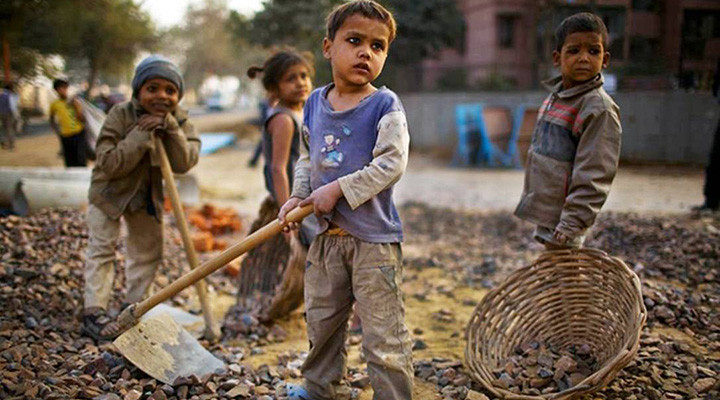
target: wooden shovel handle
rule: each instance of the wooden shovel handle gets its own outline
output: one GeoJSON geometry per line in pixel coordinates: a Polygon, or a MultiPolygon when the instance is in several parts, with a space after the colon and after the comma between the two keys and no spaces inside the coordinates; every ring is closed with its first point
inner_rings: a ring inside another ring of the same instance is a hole
{"type": "Polygon", "coordinates": [[[119,316],[118,321],[125,330],[135,324],[139,318],[156,305],[166,300],[194,283],[210,274],[265,241],[281,232],[284,227],[291,222],[299,222],[313,212],[313,205],[308,205],[301,208],[295,208],[287,214],[285,224],[281,224],[277,219],[261,228],[234,245],[228,248],[220,254],[187,273],[142,302],[130,306],[119,316]]]}
{"type": "MultiPolygon", "coordinates": [[[[175,181],[170,163],[163,142],[159,136],[155,136],[154,140],[157,154],[160,159],[160,165],[162,174],[178,228],[180,232],[187,257],[191,269],[196,269],[199,265],[199,259],[192,240],[187,222],[175,181]]],[[[220,331],[214,320],[211,307],[207,293],[207,286],[204,280],[199,280],[195,284],[205,323],[205,330],[204,335],[207,340],[214,341],[220,338],[220,331]]]]}

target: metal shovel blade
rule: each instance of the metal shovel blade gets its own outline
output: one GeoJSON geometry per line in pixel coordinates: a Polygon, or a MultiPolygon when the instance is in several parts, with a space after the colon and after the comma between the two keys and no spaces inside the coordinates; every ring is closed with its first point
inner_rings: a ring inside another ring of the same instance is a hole
{"type": "Polygon", "coordinates": [[[199,342],[176,323],[170,315],[162,314],[148,319],[144,319],[121,335],[113,342],[119,352],[140,369],[157,380],[170,385],[179,377],[186,377],[192,375],[199,377],[211,373],[219,373],[225,369],[225,364],[201,346],[199,342]]]}
{"type": "Polygon", "coordinates": [[[171,306],[165,303],[160,303],[151,309],[141,317],[141,320],[145,320],[157,317],[158,315],[167,314],[183,329],[192,335],[194,338],[199,339],[203,336],[205,325],[203,318],[176,307],[171,306]]]}

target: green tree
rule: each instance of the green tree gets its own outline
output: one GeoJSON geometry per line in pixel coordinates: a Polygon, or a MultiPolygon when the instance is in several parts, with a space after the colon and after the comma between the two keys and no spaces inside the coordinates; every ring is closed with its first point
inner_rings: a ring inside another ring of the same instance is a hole
{"type": "Polygon", "coordinates": [[[436,57],[443,48],[454,48],[462,51],[464,47],[465,21],[462,15],[457,8],[455,0],[387,0],[382,3],[393,13],[397,23],[397,37],[391,47],[385,69],[377,84],[386,84],[398,91],[411,91],[422,87],[417,83],[422,82],[421,64],[424,59],[436,57]]]}
{"type": "Polygon", "coordinates": [[[242,76],[251,64],[260,62],[263,58],[262,50],[248,41],[246,31],[248,21],[246,17],[235,12],[230,11],[225,0],[204,0],[201,4],[187,6],[183,24],[172,28],[163,34],[162,47],[164,52],[176,55],[181,61],[187,86],[197,89],[208,75],[229,75],[242,76]]]}
{"type": "Polygon", "coordinates": [[[0,3],[0,38],[2,53],[3,74],[6,81],[10,79],[10,70],[14,71],[20,77],[32,77],[42,72],[52,73],[52,64],[47,62],[47,58],[43,55],[49,49],[55,48],[58,44],[57,37],[49,35],[38,35],[38,33],[49,28],[43,21],[49,7],[49,2],[45,0],[5,0],[0,3]]]}
{"type": "Polygon", "coordinates": [[[155,28],[148,14],[140,9],[139,5],[132,0],[59,0],[55,2],[57,9],[53,16],[61,28],[57,33],[60,37],[60,53],[68,58],[84,59],[87,63],[90,90],[101,73],[114,74],[122,73],[131,67],[140,51],[152,49],[158,43],[155,28]]]}
{"type": "Polygon", "coordinates": [[[342,0],[307,0],[303,1],[291,0],[266,0],[264,4],[264,9],[256,13],[253,18],[233,30],[233,35],[237,37],[243,35],[248,38],[250,42],[258,44],[267,48],[291,46],[301,51],[309,51],[314,53],[317,73],[316,82],[325,83],[331,79],[329,66],[322,56],[322,40],[325,35],[325,18],[327,14],[334,6],[343,2],[342,0]]]}
{"type": "Polygon", "coordinates": [[[384,3],[387,8],[392,11],[396,20],[398,33],[395,41],[392,46],[389,61],[396,65],[404,65],[415,64],[426,58],[436,56],[442,48],[455,48],[462,51],[464,45],[465,21],[462,15],[456,6],[456,0],[386,0],[384,3]]]}
{"type": "Polygon", "coordinates": [[[142,11],[136,2],[131,0],[5,0],[0,7],[0,18],[9,22],[3,25],[3,36],[8,39],[9,46],[18,50],[12,53],[19,57],[11,57],[12,61],[21,75],[30,76],[38,72],[38,61],[42,61],[42,55],[58,54],[70,61],[82,60],[87,66],[88,80],[91,88],[101,73],[115,74],[125,71],[131,66],[139,51],[152,48],[156,41],[155,29],[148,14],[142,11]]]}
{"type": "MultiPolygon", "coordinates": [[[[380,79],[380,83],[388,83],[398,90],[407,90],[420,79],[415,76],[408,76],[407,71],[417,71],[420,62],[425,58],[435,56],[442,48],[451,47],[462,48],[465,29],[464,19],[456,7],[455,0],[386,0],[381,3],[392,11],[397,23],[398,35],[391,47],[386,69],[380,79]]],[[[316,56],[318,71],[318,81],[323,83],[330,79],[329,68],[322,58],[321,45],[326,26],[325,17],[332,7],[344,1],[338,0],[310,0],[299,2],[295,0],[267,0],[264,9],[257,13],[253,19],[241,29],[255,42],[265,46],[291,45],[303,50],[311,50],[316,56]]]]}

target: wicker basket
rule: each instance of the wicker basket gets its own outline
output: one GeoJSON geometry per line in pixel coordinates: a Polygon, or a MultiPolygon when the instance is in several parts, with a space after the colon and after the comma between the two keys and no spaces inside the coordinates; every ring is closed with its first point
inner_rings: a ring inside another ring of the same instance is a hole
{"type": "Polygon", "coordinates": [[[637,352],[641,330],[645,322],[647,313],[642,298],[639,278],[624,262],[595,249],[553,251],[544,253],[531,265],[515,272],[505,281],[486,295],[474,311],[467,328],[466,364],[472,377],[496,396],[507,400],[537,400],[542,399],[565,400],[595,391],[607,385],[637,352]],[[498,368],[501,361],[511,355],[516,347],[534,340],[543,341],[557,348],[565,348],[574,344],[589,344],[599,367],[596,371],[577,385],[564,391],[536,396],[518,394],[492,385],[495,378],[492,371],[498,368]]]}

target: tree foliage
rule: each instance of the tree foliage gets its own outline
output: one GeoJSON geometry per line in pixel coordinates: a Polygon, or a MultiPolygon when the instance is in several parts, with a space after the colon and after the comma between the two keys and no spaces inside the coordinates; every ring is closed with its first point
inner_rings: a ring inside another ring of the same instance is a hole
{"type": "MultiPolygon", "coordinates": [[[[92,84],[101,73],[116,74],[124,71],[131,66],[139,51],[152,48],[156,42],[155,28],[148,14],[133,0],[11,0],[3,3],[0,14],[7,17],[7,35],[12,49],[18,49],[17,54],[32,53],[43,55],[55,54],[63,56],[67,59],[83,60],[87,65],[89,75],[87,80],[92,84]]],[[[23,75],[31,75],[35,72],[26,65],[19,72],[23,75]]],[[[14,61],[23,59],[10,56],[14,61]]]]}
{"type": "Polygon", "coordinates": [[[309,0],[305,1],[287,0],[269,0],[264,3],[264,9],[257,13],[251,21],[250,34],[251,40],[268,47],[283,44],[291,45],[303,50],[311,50],[320,46],[325,33],[325,15],[336,5],[342,3],[342,0],[309,0]]]}
{"type": "MultiPolygon", "coordinates": [[[[390,50],[387,67],[398,72],[382,78],[383,82],[391,82],[395,86],[403,87],[408,86],[398,80],[415,80],[400,73],[399,67],[418,65],[424,58],[436,55],[442,48],[451,47],[462,48],[465,29],[464,19],[455,5],[455,0],[386,0],[380,2],[393,12],[398,26],[398,35],[390,50]]],[[[302,50],[311,50],[316,56],[319,82],[323,83],[330,79],[327,64],[322,58],[321,47],[326,25],[325,18],[332,7],[343,2],[342,0],[269,0],[264,3],[265,8],[237,30],[233,35],[244,34],[252,41],[267,47],[275,46],[290,45],[302,50]]]]}
{"type": "Polygon", "coordinates": [[[334,6],[343,2],[342,0],[307,0],[303,1],[291,0],[266,0],[264,4],[264,9],[256,13],[253,18],[233,32],[234,36],[245,35],[250,42],[269,48],[291,46],[300,51],[309,51],[314,54],[316,63],[316,81],[324,83],[331,78],[329,67],[321,55],[322,40],[325,35],[325,18],[327,14],[334,6]]]}
{"type": "Polygon", "coordinates": [[[225,2],[221,0],[205,0],[201,5],[189,5],[185,15],[185,25],[181,27],[180,38],[186,43],[185,58],[184,64],[185,68],[185,78],[190,86],[196,86],[200,84],[205,76],[211,74],[224,75],[235,72],[234,68],[236,63],[231,44],[231,37],[226,27],[226,21],[228,17],[229,11],[225,2]]]}
{"type": "Polygon", "coordinates": [[[389,61],[397,65],[415,64],[428,57],[435,57],[442,48],[455,48],[461,51],[464,43],[465,20],[456,6],[456,0],[385,0],[384,5],[393,13],[396,20],[398,33],[395,41],[392,46],[389,61]]]}
{"type": "Polygon", "coordinates": [[[235,12],[230,11],[225,0],[204,0],[202,3],[188,6],[184,19],[185,23],[170,30],[163,35],[163,50],[170,49],[169,51],[178,55],[184,70],[184,76],[187,86],[197,88],[208,75],[229,75],[242,76],[251,64],[260,62],[263,57],[263,53],[258,46],[251,44],[246,38],[247,18],[235,12]]]}
{"type": "Polygon", "coordinates": [[[21,77],[33,77],[42,72],[53,73],[52,66],[44,55],[50,53],[49,49],[55,49],[59,43],[56,36],[39,33],[53,29],[44,22],[50,3],[46,0],[5,0],[0,3],[0,39],[6,42],[11,52],[10,68],[21,77]]]}

